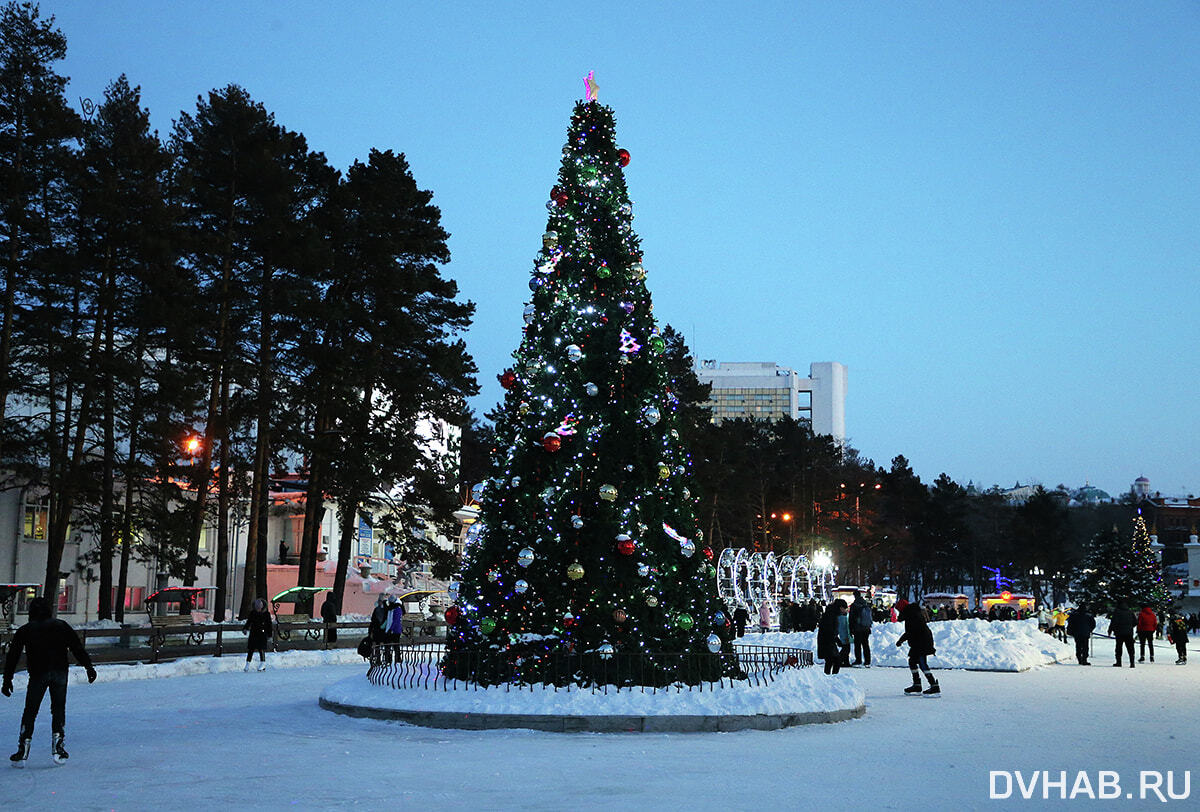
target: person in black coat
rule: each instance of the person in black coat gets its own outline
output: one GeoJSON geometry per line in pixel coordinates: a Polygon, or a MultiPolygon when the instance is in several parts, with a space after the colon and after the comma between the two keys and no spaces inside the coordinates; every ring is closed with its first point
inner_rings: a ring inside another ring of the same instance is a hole
{"type": "Polygon", "coordinates": [[[325,634],[327,643],[335,643],[337,639],[337,630],[336,625],[338,618],[338,604],[337,599],[333,592],[327,592],[324,604],[322,605],[321,614],[322,619],[325,624],[325,634]]]}
{"type": "Polygon", "coordinates": [[[927,662],[927,657],[936,654],[932,633],[921,607],[915,604],[908,604],[901,613],[900,619],[904,621],[905,630],[896,643],[897,648],[907,641],[909,645],[909,653],[908,662],[912,677],[912,685],[905,689],[905,694],[916,695],[921,693],[920,673],[924,673],[930,687],[923,692],[931,696],[940,695],[940,687],[927,662]]]}
{"type": "Polygon", "coordinates": [[[733,614],[733,619],[736,630],[736,637],[744,637],[746,625],[749,619],[749,613],[745,606],[739,605],[733,614]]]}
{"type": "Polygon", "coordinates": [[[1136,617],[1132,610],[1124,606],[1119,606],[1110,613],[1110,623],[1109,630],[1115,639],[1115,660],[1114,667],[1121,667],[1122,647],[1127,650],[1130,668],[1134,668],[1134,633],[1136,625],[1136,617]]]}
{"type": "Polygon", "coordinates": [[[42,596],[31,600],[29,606],[29,621],[14,633],[5,659],[1,692],[6,698],[13,694],[13,677],[20,656],[24,651],[28,676],[25,706],[20,725],[18,751],[9,757],[15,767],[23,767],[29,755],[34,726],[43,697],[49,690],[51,701],[52,749],[55,762],[62,764],[69,757],[64,748],[65,708],[68,677],[67,651],[71,651],[77,663],[85,667],[89,684],[95,681],[97,673],[87,652],[73,628],[64,621],[53,618],[50,601],[42,596]]]}
{"type": "Polygon", "coordinates": [[[847,611],[847,603],[841,599],[837,599],[828,605],[818,624],[817,637],[817,656],[824,661],[824,674],[839,674],[842,662],[842,643],[839,631],[839,617],[847,611]]]}
{"type": "Polygon", "coordinates": [[[243,628],[248,632],[246,663],[243,670],[249,671],[254,652],[258,652],[260,659],[258,671],[266,670],[265,652],[270,643],[272,636],[272,620],[264,599],[257,598],[253,601],[251,610],[248,615],[243,628]]]}
{"type": "Polygon", "coordinates": [[[1086,606],[1079,606],[1071,612],[1067,620],[1066,629],[1067,634],[1075,640],[1076,656],[1078,664],[1082,666],[1090,665],[1089,658],[1089,645],[1092,633],[1095,628],[1095,620],[1093,615],[1087,610],[1086,606]]]}

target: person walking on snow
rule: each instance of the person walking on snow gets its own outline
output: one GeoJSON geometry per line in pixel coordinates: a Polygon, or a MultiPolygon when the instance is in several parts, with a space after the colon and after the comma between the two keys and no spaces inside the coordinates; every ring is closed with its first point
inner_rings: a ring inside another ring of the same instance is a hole
{"type": "Polygon", "coordinates": [[[833,675],[839,673],[842,664],[843,648],[839,629],[846,607],[845,600],[837,599],[827,606],[818,624],[817,641],[818,657],[824,661],[824,674],[833,675]]]}
{"type": "Polygon", "coordinates": [[[915,604],[908,604],[900,614],[905,626],[905,630],[896,643],[899,648],[906,640],[909,644],[909,653],[908,662],[912,677],[912,685],[903,690],[905,694],[918,695],[922,693],[921,687],[920,672],[924,674],[930,685],[923,693],[929,696],[940,696],[940,685],[932,673],[927,661],[927,657],[936,654],[932,633],[919,606],[915,604]]]}
{"type": "Polygon", "coordinates": [[[1134,668],[1134,632],[1136,624],[1136,619],[1133,611],[1122,605],[1117,607],[1110,615],[1110,621],[1109,630],[1115,639],[1115,655],[1116,661],[1113,667],[1121,667],[1122,647],[1127,650],[1130,668],[1134,668]]]}
{"type": "Polygon", "coordinates": [[[1062,607],[1055,608],[1053,616],[1054,630],[1054,636],[1062,642],[1066,642],[1067,636],[1066,626],[1068,621],[1068,615],[1062,607]]]}
{"type": "Polygon", "coordinates": [[[760,633],[765,633],[769,631],[771,620],[771,610],[770,605],[765,599],[758,608],[760,633]]]}
{"type": "Polygon", "coordinates": [[[337,634],[338,604],[337,599],[333,593],[329,591],[322,606],[321,613],[322,620],[325,625],[326,644],[331,644],[337,642],[337,634]]]}
{"type": "Polygon", "coordinates": [[[852,666],[862,665],[869,668],[871,663],[870,641],[873,618],[871,608],[863,598],[859,591],[855,589],[853,602],[849,608],[849,614],[850,632],[853,639],[854,655],[852,666]]]}
{"type": "Polygon", "coordinates": [[[1085,606],[1080,606],[1072,611],[1067,621],[1067,632],[1075,641],[1077,663],[1082,666],[1090,665],[1089,658],[1089,647],[1091,635],[1095,627],[1095,619],[1085,606]]]}
{"type": "Polygon", "coordinates": [[[25,707],[20,726],[18,751],[9,757],[14,767],[23,767],[29,756],[34,726],[43,697],[49,690],[51,702],[52,750],[55,764],[64,764],[69,756],[64,747],[65,709],[68,678],[67,650],[72,653],[77,663],[85,667],[89,684],[95,681],[97,673],[89,656],[73,628],[64,621],[53,618],[50,601],[42,596],[29,601],[29,621],[14,633],[5,659],[1,691],[6,698],[13,694],[13,677],[19,657],[24,650],[28,675],[25,707]]]}
{"type": "Polygon", "coordinates": [[[1169,621],[1167,634],[1168,640],[1176,646],[1178,657],[1175,664],[1180,665],[1186,665],[1187,660],[1186,647],[1188,640],[1188,624],[1182,615],[1176,615],[1169,621]]]}
{"type": "Polygon", "coordinates": [[[1155,633],[1158,628],[1158,619],[1156,614],[1150,606],[1144,606],[1137,618],[1137,633],[1140,651],[1138,662],[1145,662],[1147,645],[1149,645],[1150,663],[1154,663],[1154,643],[1155,633]]]}
{"type": "Polygon", "coordinates": [[[266,601],[262,598],[256,598],[248,615],[243,628],[248,633],[246,660],[243,671],[249,671],[253,655],[257,651],[261,659],[257,670],[262,671],[266,669],[265,652],[271,640],[272,622],[270,614],[266,608],[266,601]]]}

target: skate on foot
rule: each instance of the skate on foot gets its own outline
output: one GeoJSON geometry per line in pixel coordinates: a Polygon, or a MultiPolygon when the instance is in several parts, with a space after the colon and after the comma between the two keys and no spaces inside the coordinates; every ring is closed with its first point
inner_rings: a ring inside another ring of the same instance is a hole
{"type": "Polygon", "coordinates": [[[23,768],[29,757],[31,741],[29,738],[23,738],[19,740],[18,751],[9,757],[13,767],[18,768],[23,768]]]}
{"type": "Polygon", "coordinates": [[[54,733],[52,736],[52,751],[55,764],[60,765],[65,764],[69,756],[64,746],[64,735],[61,733],[54,733]]]}

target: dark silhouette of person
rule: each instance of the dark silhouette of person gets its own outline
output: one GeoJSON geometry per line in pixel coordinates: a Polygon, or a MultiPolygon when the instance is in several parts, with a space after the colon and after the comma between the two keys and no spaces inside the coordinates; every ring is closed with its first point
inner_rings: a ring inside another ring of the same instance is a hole
{"type": "Polygon", "coordinates": [[[89,683],[96,681],[97,673],[88,654],[74,629],[66,622],[53,617],[50,601],[42,596],[29,601],[29,621],[15,632],[5,660],[1,692],[7,697],[13,694],[13,678],[18,660],[24,650],[28,678],[25,707],[21,721],[18,750],[10,758],[14,765],[21,768],[28,759],[35,722],[43,698],[49,690],[51,703],[52,749],[55,762],[61,764],[69,758],[64,746],[65,710],[68,679],[67,650],[73,654],[76,662],[85,668],[89,683]]]}

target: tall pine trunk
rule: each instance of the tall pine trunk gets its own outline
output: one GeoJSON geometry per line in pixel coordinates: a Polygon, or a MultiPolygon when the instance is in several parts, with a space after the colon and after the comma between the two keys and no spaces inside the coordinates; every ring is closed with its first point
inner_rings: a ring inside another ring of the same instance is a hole
{"type": "Polygon", "coordinates": [[[221,379],[221,419],[218,430],[220,446],[218,469],[218,521],[216,547],[216,573],[215,577],[217,590],[215,596],[214,619],[218,622],[224,621],[226,609],[226,589],[229,579],[229,505],[230,501],[229,486],[229,429],[228,425],[229,385],[227,367],[223,367],[221,379]]]}
{"type": "Polygon", "coordinates": [[[105,330],[103,402],[103,456],[101,480],[100,538],[99,553],[99,590],[98,619],[112,619],[113,590],[114,520],[115,458],[116,454],[115,431],[115,402],[114,315],[112,306],[114,281],[110,270],[105,283],[105,289],[109,304],[106,308],[105,330]]]}
{"type": "Polygon", "coordinates": [[[347,570],[352,553],[351,546],[357,530],[356,518],[360,501],[356,498],[346,495],[340,503],[339,510],[340,533],[338,547],[338,559],[333,589],[333,593],[340,607],[344,605],[343,601],[347,577],[347,570]]]}

